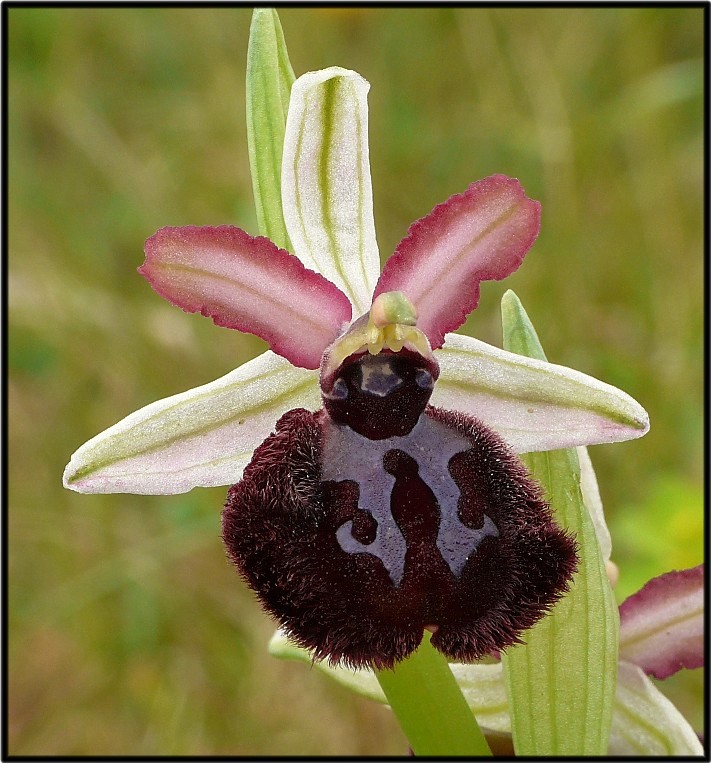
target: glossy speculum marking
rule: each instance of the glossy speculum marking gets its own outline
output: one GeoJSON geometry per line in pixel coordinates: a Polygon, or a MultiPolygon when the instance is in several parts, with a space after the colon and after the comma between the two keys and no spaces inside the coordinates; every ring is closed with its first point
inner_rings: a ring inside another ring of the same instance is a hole
{"type": "Polygon", "coordinates": [[[467,560],[486,536],[498,536],[498,530],[490,517],[484,514],[482,528],[470,528],[461,522],[457,513],[461,492],[449,470],[449,463],[456,454],[467,451],[471,446],[465,437],[423,414],[408,435],[380,440],[368,440],[345,425],[335,425],[328,428],[323,449],[322,481],[354,481],[359,487],[358,507],[372,516],[377,525],[374,541],[365,545],[352,536],[353,521],[349,520],[337,529],[337,539],[342,549],[349,553],[370,553],[381,560],[395,586],[399,586],[404,573],[407,542],[393,515],[391,505],[397,481],[420,479],[432,494],[439,511],[436,546],[452,573],[458,578],[467,560]]]}
{"type": "Polygon", "coordinates": [[[455,660],[472,660],[517,642],[521,631],[531,626],[565,590],[576,564],[575,542],[553,523],[550,510],[518,460],[498,436],[474,418],[427,406],[438,372],[436,364],[417,353],[404,351],[350,357],[322,385],[324,409],[315,414],[298,408],[279,420],[276,431],[258,448],[240,483],[231,487],[223,516],[223,535],[229,554],[250,586],[295,642],[313,650],[315,657],[356,666],[388,667],[418,648],[425,627],[435,629],[430,643],[455,660]]]}

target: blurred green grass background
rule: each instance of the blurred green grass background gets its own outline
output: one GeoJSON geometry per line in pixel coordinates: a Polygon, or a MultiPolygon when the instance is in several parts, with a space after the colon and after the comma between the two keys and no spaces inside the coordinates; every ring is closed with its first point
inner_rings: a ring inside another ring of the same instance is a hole
{"type": "MultiPolygon", "coordinates": [[[[235,223],[256,234],[247,155],[244,108],[244,77],[250,10],[237,8],[13,8],[9,9],[9,151],[9,751],[15,755],[186,754],[401,754],[407,746],[388,711],[344,692],[313,670],[268,658],[265,645],[274,628],[226,562],[219,537],[219,515],[225,489],[197,490],[179,497],[81,496],[61,489],[61,471],[76,446],[146,403],[216,378],[263,350],[263,343],[182,313],[158,298],[136,272],[145,238],[164,225],[235,223]]],[[[524,266],[506,282],[484,284],[480,306],[463,330],[500,345],[499,299],[507,287],[517,291],[536,325],[549,357],[620,386],[641,401],[651,414],[652,430],[642,441],[591,448],[613,537],[613,559],[620,565],[620,600],[654,574],[702,561],[703,8],[286,8],[279,11],[296,74],[336,64],[358,70],[371,82],[370,130],[376,225],[384,259],[414,220],[472,181],[495,172],[513,174],[543,206],[543,232],[524,266]]],[[[666,681],[664,688],[695,725],[701,725],[701,670],[666,681]]]]}

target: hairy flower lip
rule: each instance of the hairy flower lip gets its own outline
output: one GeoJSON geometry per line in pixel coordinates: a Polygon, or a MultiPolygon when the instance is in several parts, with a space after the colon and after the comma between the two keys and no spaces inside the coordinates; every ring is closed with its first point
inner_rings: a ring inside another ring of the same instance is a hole
{"type": "Polygon", "coordinates": [[[266,607],[302,645],[314,650],[315,657],[358,667],[369,663],[385,669],[409,655],[420,643],[426,624],[439,626],[431,644],[454,659],[470,660],[518,642],[521,631],[535,623],[565,592],[576,563],[575,541],[556,525],[539,489],[501,438],[473,418],[429,406],[412,431],[377,442],[335,422],[326,412],[289,411],[277,424],[276,433],[260,445],[241,482],[231,487],[223,516],[223,535],[233,562],[266,607]],[[364,539],[353,527],[370,515],[375,521],[374,536],[364,539]]]}

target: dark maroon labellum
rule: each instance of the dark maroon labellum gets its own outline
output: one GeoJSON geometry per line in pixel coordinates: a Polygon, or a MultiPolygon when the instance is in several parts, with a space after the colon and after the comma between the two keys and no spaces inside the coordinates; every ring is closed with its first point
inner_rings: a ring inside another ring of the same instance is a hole
{"type": "Polygon", "coordinates": [[[315,657],[356,666],[390,667],[417,648],[426,627],[433,631],[431,643],[452,660],[469,661],[519,642],[519,633],[533,625],[566,590],[576,566],[575,541],[553,523],[551,511],[518,459],[497,435],[473,417],[426,406],[438,371],[414,353],[357,356],[342,365],[324,393],[325,410],[313,413],[299,408],[281,417],[275,432],[257,450],[240,483],[231,487],[223,515],[223,535],[229,554],[249,584],[295,642],[314,651],[315,657]]]}

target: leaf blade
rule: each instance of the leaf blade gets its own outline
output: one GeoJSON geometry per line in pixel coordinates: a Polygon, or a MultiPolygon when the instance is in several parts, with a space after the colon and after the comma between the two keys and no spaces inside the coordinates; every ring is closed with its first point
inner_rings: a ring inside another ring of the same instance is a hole
{"type": "Polygon", "coordinates": [[[281,177],[284,137],[291,87],[296,79],[289,59],[282,28],[276,10],[272,8],[256,8],[253,13],[248,47],[246,85],[247,131],[248,149],[256,211],[260,233],[268,237],[281,248],[291,251],[291,245],[284,221],[281,196],[281,177]]]}
{"type": "MultiPolygon", "coordinates": [[[[521,458],[533,476],[541,485],[561,525],[576,533],[579,545],[579,566],[570,592],[554,608],[552,613],[524,635],[525,645],[513,648],[502,656],[517,755],[603,755],[607,753],[616,686],[619,620],[616,604],[608,582],[593,523],[583,501],[580,485],[580,467],[575,449],[569,449],[529,454],[521,458]]],[[[502,301],[505,348],[545,360],[545,356],[529,319],[515,295],[509,290],[502,301]]]]}

